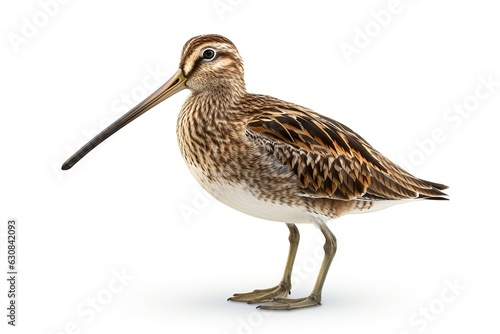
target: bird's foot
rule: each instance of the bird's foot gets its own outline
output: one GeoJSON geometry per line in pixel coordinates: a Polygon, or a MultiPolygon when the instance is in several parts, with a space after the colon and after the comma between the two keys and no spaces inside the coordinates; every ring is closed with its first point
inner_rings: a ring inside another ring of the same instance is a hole
{"type": "Polygon", "coordinates": [[[254,290],[253,292],[245,293],[236,293],[231,297],[227,300],[235,301],[246,302],[250,304],[257,303],[271,302],[277,299],[283,299],[290,294],[291,286],[289,283],[281,282],[280,284],[274,287],[267,289],[254,290]]]}
{"type": "Polygon", "coordinates": [[[265,310],[289,310],[302,308],[320,305],[320,298],[319,298],[313,294],[307,297],[295,299],[276,298],[271,301],[272,302],[256,307],[265,310]]]}

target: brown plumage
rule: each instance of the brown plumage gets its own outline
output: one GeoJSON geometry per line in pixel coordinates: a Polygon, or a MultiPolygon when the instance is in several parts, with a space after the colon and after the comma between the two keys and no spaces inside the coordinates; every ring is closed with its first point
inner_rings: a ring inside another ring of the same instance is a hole
{"type": "Polygon", "coordinates": [[[419,198],[441,198],[446,195],[442,191],[446,186],[418,179],[402,169],[381,154],[353,131],[344,125],[305,108],[264,96],[258,96],[251,100],[255,108],[260,102],[262,111],[247,124],[247,136],[257,142],[298,176],[305,195],[316,197],[325,197],[344,200],[393,200],[419,198]]]}
{"type": "Polygon", "coordinates": [[[289,230],[290,249],[282,282],[273,288],[234,295],[230,300],[264,304],[263,309],[295,309],[320,304],[322,288],[336,249],[336,240],[326,225],[326,221],[353,212],[369,212],[411,199],[445,199],[442,191],[446,186],[417,178],[402,169],[381,154],[356,133],[343,124],[303,107],[268,96],[247,93],[244,80],[243,62],[234,44],[224,36],[206,35],[192,38],[184,45],[178,72],[153,94],[98,135],[65,162],[62,169],[68,169],[101,142],[134,119],[180,90],[187,88],[192,92],[182,108],[177,121],[177,133],[180,150],[192,174],[207,191],[220,201],[247,214],[266,219],[285,222],[289,230]],[[305,298],[285,299],[291,288],[291,273],[299,241],[299,233],[295,223],[314,223],[325,236],[325,255],[318,278],[311,294],[305,298]]]}

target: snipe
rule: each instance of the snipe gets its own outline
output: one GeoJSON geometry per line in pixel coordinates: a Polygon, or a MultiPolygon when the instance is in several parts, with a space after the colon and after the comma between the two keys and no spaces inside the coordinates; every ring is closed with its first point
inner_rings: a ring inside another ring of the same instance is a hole
{"type": "Polygon", "coordinates": [[[263,309],[296,309],[320,304],[323,285],[329,268],[336,251],[336,239],[326,225],[327,220],[355,212],[370,212],[405,201],[417,199],[444,199],[446,186],[414,177],[386,158],[351,129],[340,123],[306,108],[268,96],[247,93],[245,88],[243,62],[234,44],[225,37],[217,35],[205,35],[192,38],[184,45],[179,68],[175,75],[150,96],[90,141],[64,163],[62,169],[68,169],[106,138],[151,108],[187,87],[191,92],[180,112],[177,123],[178,142],[185,161],[196,180],[213,196],[223,203],[252,216],[286,223],[289,230],[290,247],[283,278],[276,287],[233,295],[229,300],[260,304],[263,309]],[[312,223],[318,227],[326,239],[324,246],[325,255],[315,286],[309,296],[297,299],[286,299],[291,289],[291,273],[299,241],[299,232],[295,223],[312,223]]]}

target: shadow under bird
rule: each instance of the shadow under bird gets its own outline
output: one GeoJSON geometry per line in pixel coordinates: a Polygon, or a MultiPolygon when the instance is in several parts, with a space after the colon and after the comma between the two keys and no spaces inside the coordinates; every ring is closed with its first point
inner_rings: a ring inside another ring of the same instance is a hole
{"type": "Polygon", "coordinates": [[[371,212],[406,201],[421,199],[445,199],[445,185],[420,179],[403,170],[380,153],[361,137],[345,125],[303,107],[268,96],[248,93],[245,87],[243,61],[234,44],[228,39],[219,35],[203,35],[192,38],[184,45],[178,71],[164,85],[86,144],[63,164],[62,169],[67,170],[103,141],[130,122],[169,97],[184,89],[191,91],[180,112],[177,122],[177,134],[179,147],[187,165],[196,180],[216,199],[240,211],[259,218],[287,223],[290,246],[283,277],[278,286],[246,293],[236,293],[229,300],[260,304],[261,309],[286,310],[319,305],[326,276],[336,251],[336,239],[325,223],[329,220],[350,213],[371,212]],[[314,288],[309,296],[296,299],[286,298],[291,292],[291,274],[299,242],[299,232],[295,223],[311,223],[317,226],[325,238],[324,257],[314,288]]]}

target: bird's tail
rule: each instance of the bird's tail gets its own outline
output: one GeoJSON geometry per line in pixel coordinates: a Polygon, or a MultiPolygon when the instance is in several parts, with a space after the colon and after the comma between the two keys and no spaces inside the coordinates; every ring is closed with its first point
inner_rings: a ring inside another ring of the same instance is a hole
{"type": "Polygon", "coordinates": [[[433,182],[424,180],[420,180],[428,184],[433,188],[425,193],[427,194],[422,194],[418,197],[420,198],[434,200],[448,200],[448,198],[442,196],[448,196],[447,194],[442,191],[443,190],[448,189],[448,186],[443,184],[433,182]]]}

